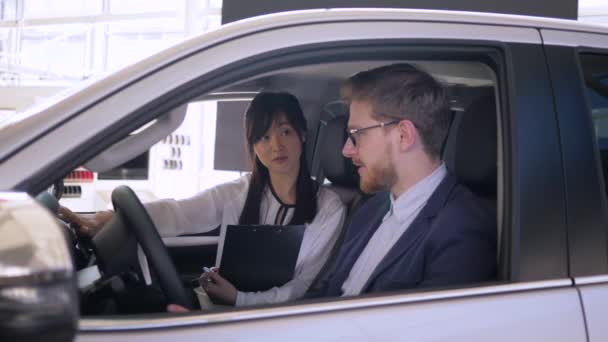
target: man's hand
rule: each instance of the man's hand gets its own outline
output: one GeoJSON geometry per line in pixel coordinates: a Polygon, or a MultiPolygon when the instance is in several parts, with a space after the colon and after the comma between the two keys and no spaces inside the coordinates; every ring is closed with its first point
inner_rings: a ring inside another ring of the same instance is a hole
{"type": "Polygon", "coordinates": [[[99,232],[104,225],[112,218],[114,213],[111,211],[103,211],[97,212],[94,216],[90,217],[84,217],[73,212],[69,209],[60,205],[59,213],[63,219],[67,221],[75,224],[79,226],[79,231],[86,235],[92,237],[99,232]]]}
{"type": "Polygon", "coordinates": [[[214,271],[210,272],[206,272],[210,280],[204,288],[207,293],[211,298],[215,302],[222,304],[235,305],[236,301],[237,293],[237,289],[228,281],[224,278],[220,276],[218,272],[214,271]]]}

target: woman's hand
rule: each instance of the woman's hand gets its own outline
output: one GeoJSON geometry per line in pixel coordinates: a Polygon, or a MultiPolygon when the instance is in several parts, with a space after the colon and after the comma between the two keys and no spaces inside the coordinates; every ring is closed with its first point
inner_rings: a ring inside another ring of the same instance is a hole
{"type": "Polygon", "coordinates": [[[79,226],[79,231],[86,235],[92,237],[99,232],[104,225],[112,218],[114,213],[111,211],[101,211],[90,217],[85,217],[81,215],[75,213],[66,207],[60,206],[59,213],[63,219],[79,226]]]}
{"type": "Polygon", "coordinates": [[[218,302],[221,304],[235,305],[237,296],[237,289],[228,281],[225,278],[221,277],[217,271],[206,272],[210,280],[210,281],[206,283],[205,290],[214,302],[218,302]]]}
{"type": "Polygon", "coordinates": [[[190,310],[180,305],[176,304],[168,304],[166,310],[170,313],[183,313],[190,312],[190,310]]]}

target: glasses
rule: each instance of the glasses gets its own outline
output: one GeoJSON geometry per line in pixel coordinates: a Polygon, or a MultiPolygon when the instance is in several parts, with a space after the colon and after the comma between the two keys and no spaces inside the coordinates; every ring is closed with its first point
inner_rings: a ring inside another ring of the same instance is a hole
{"type": "Polygon", "coordinates": [[[354,129],[347,130],[347,133],[348,137],[351,141],[354,146],[357,146],[356,135],[361,133],[362,131],[369,130],[375,128],[385,127],[399,123],[403,119],[398,119],[400,120],[395,120],[387,122],[383,122],[379,124],[362,128],[354,129]]]}

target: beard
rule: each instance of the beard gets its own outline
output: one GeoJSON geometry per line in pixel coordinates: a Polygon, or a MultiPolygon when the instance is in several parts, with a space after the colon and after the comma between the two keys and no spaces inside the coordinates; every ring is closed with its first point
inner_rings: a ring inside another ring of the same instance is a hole
{"type": "Polygon", "coordinates": [[[375,164],[364,165],[359,161],[355,164],[365,166],[367,171],[365,175],[360,175],[359,185],[362,192],[369,194],[389,190],[397,181],[397,174],[393,161],[387,156],[390,156],[390,146],[388,146],[384,154],[387,158],[378,160],[375,164]]]}

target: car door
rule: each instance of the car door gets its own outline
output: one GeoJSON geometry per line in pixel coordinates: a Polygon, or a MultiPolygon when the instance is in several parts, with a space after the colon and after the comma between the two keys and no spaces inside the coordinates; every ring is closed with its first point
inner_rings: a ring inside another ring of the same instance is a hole
{"type": "Polygon", "coordinates": [[[579,291],[583,303],[589,337],[589,341],[602,341],[608,339],[608,330],[604,324],[606,309],[608,305],[608,212],[606,203],[606,176],[608,172],[608,132],[606,124],[608,115],[608,31],[591,33],[562,31],[558,30],[543,30],[542,34],[546,45],[547,57],[556,96],[556,106],[560,124],[568,200],[568,229],[570,252],[570,272],[579,291]]]}
{"type": "MultiPolygon", "coordinates": [[[[483,63],[493,72],[498,116],[498,187],[496,203],[499,214],[501,252],[498,257],[501,271],[499,282],[461,288],[419,292],[414,291],[311,302],[304,301],[282,306],[236,310],[214,313],[199,312],[184,316],[113,318],[83,318],[77,341],[93,341],[127,339],[134,341],[191,340],[211,339],[226,340],[283,340],[288,339],[345,340],[446,339],[459,340],[586,341],[586,331],[578,292],[569,277],[563,160],[550,80],[538,30],[532,28],[483,24],[471,18],[457,21],[454,17],[426,18],[423,14],[409,20],[406,12],[394,11],[378,12],[320,11],[274,17],[255,23],[260,28],[204,48],[150,73],[98,102],[31,144],[12,158],[16,164],[26,159],[26,150],[46,151],[45,167],[25,175],[18,186],[34,189],[44,184],[44,178],[72,168],[91,156],[104,146],[103,140],[115,140],[152,117],[156,109],[176,105],[190,98],[235,82],[279,69],[314,63],[349,61],[441,60],[483,63]],[[83,130],[59,152],[44,147],[62,142],[62,132],[83,130]],[[78,157],[64,151],[78,151],[78,157]]],[[[238,26],[216,32],[238,33],[238,26]]]]}

